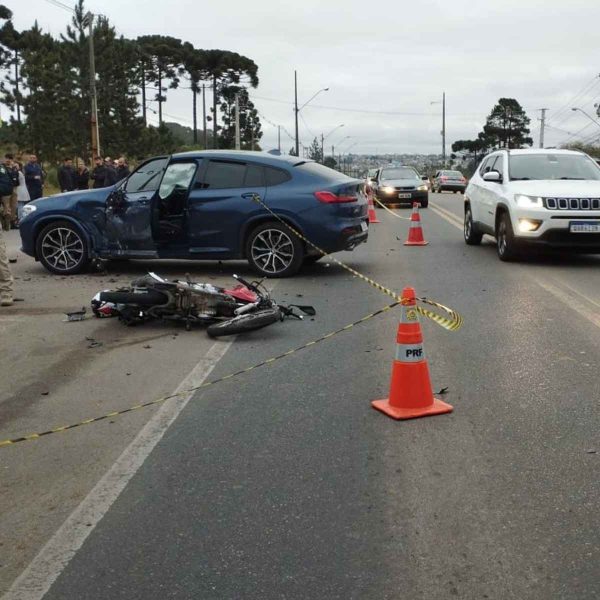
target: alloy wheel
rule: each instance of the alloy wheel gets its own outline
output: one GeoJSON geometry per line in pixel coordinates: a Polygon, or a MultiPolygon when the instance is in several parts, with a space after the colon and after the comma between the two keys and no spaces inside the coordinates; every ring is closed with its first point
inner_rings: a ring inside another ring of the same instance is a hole
{"type": "Polygon", "coordinates": [[[472,222],[471,211],[467,209],[465,213],[464,228],[464,235],[465,239],[469,239],[471,235],[472,226],[472,222]]]}
{"type": "Polygon", "coordinates": [[[45,261],[57,271],[67,271],[78,266],[83,259],[85,254],[84,242],[80,236],[74,231],[68,228],[58,227],[47,232],[42,241],[41,248],[45,261]]]}
{"type": "Polygon", "coordinates": [[[290,237],[283,231],[276,229],[267,229],[260,232],[253,241],[251,249],[252,257],[257,266],[265,272],[274,274],[282,272],[289,267],[294,258],[294,246],[290,237]]]}
{"type": "Polygon", "coordinates": [[[502,257],[506,252],[507,246],[507,229],[505,221],[502,219],[499,224],[498,229],[497,239],[498,251],[502,257]]]}

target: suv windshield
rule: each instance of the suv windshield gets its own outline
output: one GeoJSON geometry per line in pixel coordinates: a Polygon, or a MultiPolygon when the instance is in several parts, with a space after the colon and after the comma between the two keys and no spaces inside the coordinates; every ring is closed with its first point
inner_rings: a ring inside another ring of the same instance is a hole
{"type": "Polygon", "coordinates": [[[386,168],[382,170],[381,180],[385,180],[408,179],[420,179],[417,173],[414,169],[407,167],[401,167],[397,168],[386,168]]]}
{"type": "Polygon", "coordinates": [[[547,154],[541,153],[537,154],[509,155],[509,180],[558,180],[563,179],[600,180],[600,169],[587,156],[572,154],[547,154]]]}

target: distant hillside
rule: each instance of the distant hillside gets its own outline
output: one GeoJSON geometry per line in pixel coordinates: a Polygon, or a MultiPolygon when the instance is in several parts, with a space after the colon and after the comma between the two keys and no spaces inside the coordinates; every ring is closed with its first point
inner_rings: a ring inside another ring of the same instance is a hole
{"type": "MultiPolygon", "coordinates": [[[[177,141],[182,145],[188,146],[193,144],[193,130],[191,127],[185,126],[175,122],[164,122],[164,126],[169,130],[177,141]]],[[[201,144],[203,139],[203,130],[198,128],[198,143],[201,144]]]]}

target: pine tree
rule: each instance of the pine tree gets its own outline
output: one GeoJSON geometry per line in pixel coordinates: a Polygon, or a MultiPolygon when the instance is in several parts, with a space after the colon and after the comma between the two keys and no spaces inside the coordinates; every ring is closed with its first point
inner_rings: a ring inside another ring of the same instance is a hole
{"type": "Polygon", "coordinates": [[[480,136],[488,146],[506,148],[520,148],[526,145],[531,146],[534,140],[529,136],[530,130],[528,127],[530,120],[521,106],[516,99],[508,98],[500,98],[487,119],[486,124],[483,129],[483,136],[480,136]]]}
{"type": "Polygon", "coordinates": [[[235,144],[235,96],[238,95],[238,101],[240,113],[240,140],[242,149],[257,149],[258,143],[262,137],[261,125],[257,110],[249,97],[247,89],[239,86],[228,86],[223,88],[221,93],[222,101],[220,107],[223,125],[221,135],[221,146],[224,148],[234,148],[235,144]]]}
{"type": "Polygon", "coordinates": [[[321,149],[321,145],[316,137],[315,137],[309,148],[308,153],[309,158],[317,162],[322,162],[322,158],[323,158],[321,149]]]}

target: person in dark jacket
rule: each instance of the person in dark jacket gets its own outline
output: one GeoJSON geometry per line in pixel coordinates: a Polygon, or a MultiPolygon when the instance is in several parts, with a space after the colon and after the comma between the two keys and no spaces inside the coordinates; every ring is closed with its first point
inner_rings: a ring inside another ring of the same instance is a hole
{"type": "Polygon", "coordinates": [[[99,156],[95,158],[95,166],[90,176],[93,181],[93,188],[95,189],[102,188],[107,186],[106,182],[105,184],[107,174],[103,159],[99,156]]]}
{"type": "Polygon", "coordinates": [[[76,190],[85,190],[89,189],[89,184],[90,174],[84,163],[82,161],[78,161],[77,170],[74,175],[74,182],[76,190]]]}
{"type": "Polygon", "coordinates": [[[122,180],[129,176],[130,171],[124,157],[122,157],[117,160],[117,173],[118,181],[122,180]]]}
{"type": "Polygon", "coordinates": [[[58,181],[61,192],[68,192],[72,191],[76,189],[74,178],[75,174],[73,167],[73,163],[71,158],[65,158],[62,166],[58,170],[58,181]]]}
{"type": "Polygon", "coordinates": [[[38,163],[36,155],[32,154],[29,158],[29,162],[24,166],[24,173],[26,184],[31,200],[37,199],[43,197],[43,188],[44,176],[43,171],[39,163],[38,163]]]}
{"type": "Polygon", "coordinates": [[[104,187],[108,187],[113,185],[118,182],[118,177],[117,172],[112,160],[108,156],[105,160],[105,168],[106,170],[105,183],[104,187]]]}

